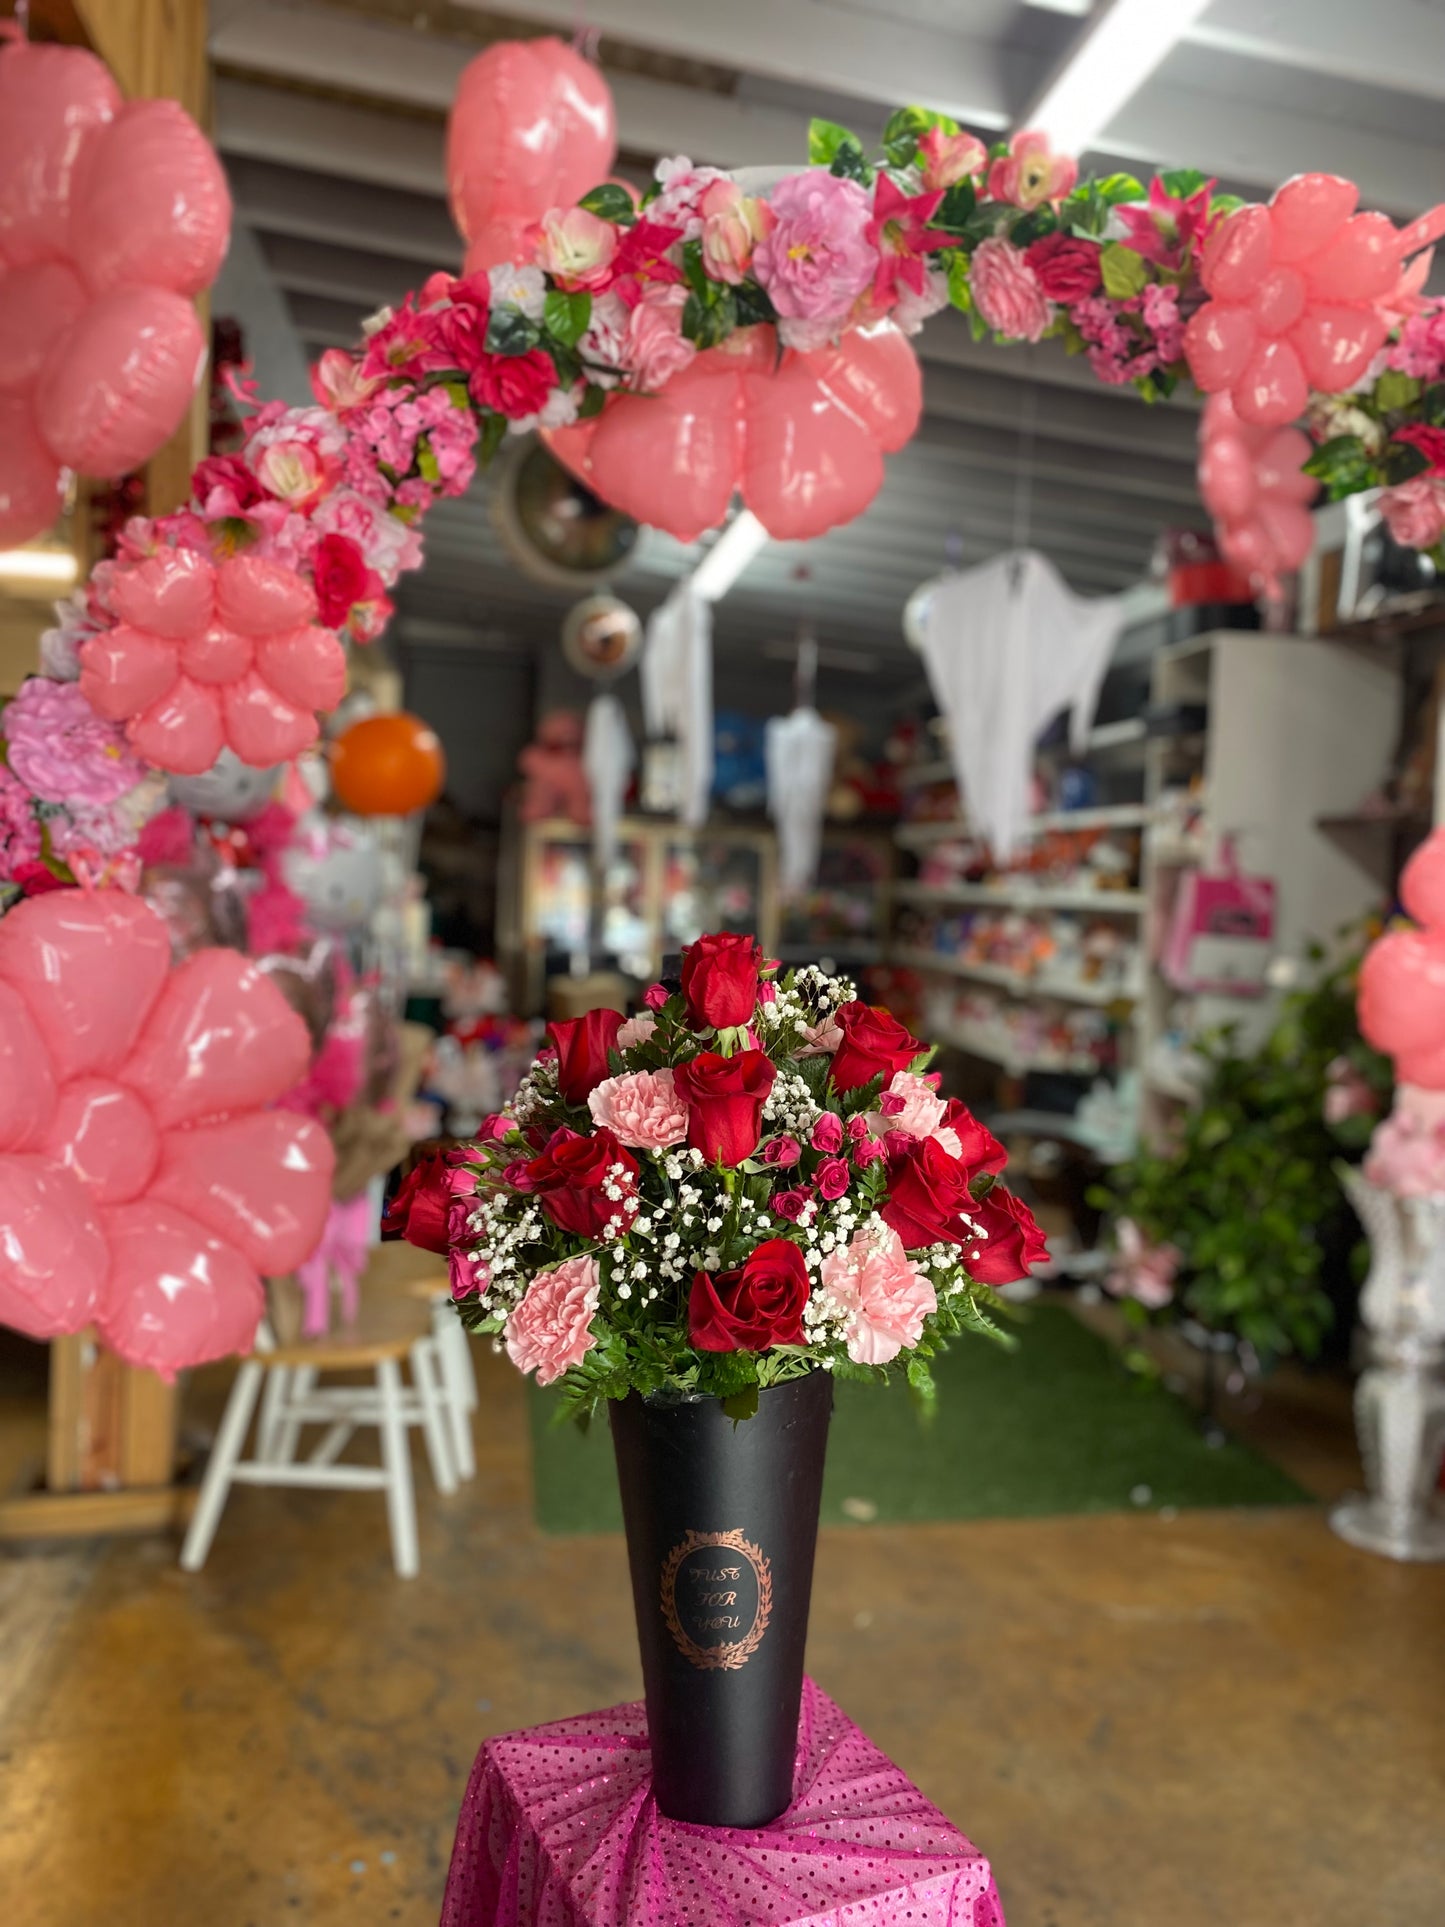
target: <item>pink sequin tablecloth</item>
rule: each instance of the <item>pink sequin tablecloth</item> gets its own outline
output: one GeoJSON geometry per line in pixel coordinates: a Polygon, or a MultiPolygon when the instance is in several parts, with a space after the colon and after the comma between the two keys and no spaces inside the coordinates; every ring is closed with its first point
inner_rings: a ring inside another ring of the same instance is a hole
{"type": "Polygon", "coordinates": [[[445,1927],[761,1927],[1005,1927],[989,1863],[810,1679],[804,1688],[793,1805],[765,1830],[712,1830],[663,1818],[652,1799],[644,1707],[634,1703],[489,1740],[476,1760],[462,1808],[441,1916],[445,1927]]]}

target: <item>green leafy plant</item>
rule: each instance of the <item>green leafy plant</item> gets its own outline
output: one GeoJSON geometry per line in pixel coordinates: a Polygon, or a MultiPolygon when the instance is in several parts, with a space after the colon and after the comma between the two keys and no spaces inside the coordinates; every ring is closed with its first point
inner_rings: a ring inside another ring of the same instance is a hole
{"type": "MultiPolygon", "coordinates": [[[[1310,954],[1319,971],[1311,986],[1285,996],[1274,1028],[1256,1049],[1241,1052],[1232,1026],[1196,1046],[1209,1068],[1200,1101],[1185,1117],[1177,1145],[1162,1153],[1144,1153],[1114,1173],[1111,1185],[1094,1188],[1090,1200],[1120,1220],[1131,1220],[1149,1244],[1173,1246],[1181,1256],[1175,1298],[1166,1315],[1189,1315],[1213,1331],[1233,1333],[1269,1361],[1291,1353],[1314,1357],[1334,1315],[1319,1276],[1330,1239],[1348,1235],[1346,1209],[1334,1169],[1338,1158],[1362,1155],[1377,1115],[1387,1109],[1391,1084],[1390,1062],[1363,1042],[1355,1018],[1355,990],[1361,951],[1357,943],[1343,959],[1329,964],[1320,948],[1310,954]],[[1350,1114],[1330,1120],[1325,1099],[1332,1088],[1355,1093],[1350,1114]]],[[[1151,1317],[1136,1300],[1124,1300],[1126,1313],[1139,1325],[1151,1317]]]]}

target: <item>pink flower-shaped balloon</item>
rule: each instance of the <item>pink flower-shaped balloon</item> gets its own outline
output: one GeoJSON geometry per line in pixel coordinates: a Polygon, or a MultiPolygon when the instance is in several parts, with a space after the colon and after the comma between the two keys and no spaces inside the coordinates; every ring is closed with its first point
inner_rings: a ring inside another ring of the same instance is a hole
{"type": "Polygon", "coordinates": [[[741,330],[720,347],[700,354],[654,396],[615,396],[599,417],[548,436],[555,454],[604,499],[636,519],[688,541],[722,522],[735,492],[777,540],[808,539],[854,518],[868,506],[883,481],[883,455],[905,446],[921,413],[921,383],[916,357],[904,336],[887,324],[847,334],[839,346],[806,353],[786,352],[777,368],[774,332],[769,326],[741,330]]]}
{"type": "Polygon", "coordinates": [[[1436,830],[1413,855],[1402,876],[1401,894],[1405,908],[1420,928],[1387,932],[1367,952],[1360,971],[1358,1009],[1361,1032],[1372,1045],[1394,1057],[1398,1082],[1445,1092],[1445,830],[1436,830]]]}
{"type": "Polygon", "coordinates": [[[204,365],[205,343],[191,298],[215,280],[229,238],[230,200],[215,151],[177,102],[162,99],[124,103],[103,62],[81,49],[19,42],[0,47],[0,546],[26,539],[47,527],[59,510],[64,468],[111,477],[141,466],[178,427],[204,365]]]}
{"type": "Polygon", "coordinates": [[[99,715],[125,724],[131,746],[151,765],[184,776],[209,771],[225,746],[254,768],[288,761],[317,740],[316,711],[334,709],[345,691],[345,655],[335,636],[316,625],[316,598],[310,586],[293,570],[250,554],[215,563],[197,552],[174,548],[113,572],[110,598],[120,625],[90,638],[81,649],[81,688],[99,715]]]}
{"type": "Polygon", "coordinates": [[[126,1360],[165,1374],[249,1347],[264,1305],[259,1277],[287,1273],[310,1256],[327,1217],[334,1153],[324,1130],[293,1112],[264,1109],[305,1069],[310,1049],[306,1027],[269,979],[235,950],[203,949],[173,969],[167,927],[150,907],[125,893],[64,890],[24,901],[0,922],[0,1321],[41,1339],[95,1324],[103,1340],[126,1360]]]}
{"type": "Polygon", "coordinates": [[[1276,594],[1280,573],[1301,566],[1313,547],[1314,526],[1307,507],[1317,493],[1318,483],[1301,469],[1314,450],[1308,435],[1294,427],[1268,428],[1240,421],[1229,393],[1212,395],[1201,418],[1198,474],[1201,496],[1214,519],[1221,552],[1230,563],[1253,582],[1276,594]]]}
{"type": "Polygon", "coordinates": [[[1196,383],[1206,394],[1229,390],[1242,421],[1265,426],[1283,426],[1303,414],[1311,388],[1330,395],[1356,387],[1389,335],[1392,299],[1401,284],[1403,257],[1435,236],[1436,222],[1427,215],[1402,232],[1382,213],[1357,214],[1358,188],[1346,179],[1326,174],[1296,176],[1277,191],[1268,205],[1242,207],[1223,221],[1206,242],[1200,262],[1201,281],[1210,298],[1194,315],[1185,331],[1185,351],[1196,383]]]}

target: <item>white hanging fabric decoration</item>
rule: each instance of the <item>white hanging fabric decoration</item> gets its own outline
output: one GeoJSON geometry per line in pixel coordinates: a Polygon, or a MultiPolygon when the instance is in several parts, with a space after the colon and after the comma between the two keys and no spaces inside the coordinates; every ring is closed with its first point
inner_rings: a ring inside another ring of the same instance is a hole
{"type": "Polygon", "coordinates": [[[640,670],[648,734],[672,736],[679,745],[681,821],[690,828],[700,828],[708,817],[712,786],[714,750],[711,605],[684,580],[649,619],[640,670]]]}
{"type": "Polygon", "coordinates": [[[635,748],[623,706],[615,695],[604,693],[594,697],[586,716],[582,760],[591,795],[594,850],[598,864],[604,871],[615,860],[618,844],[618,825],[629,780],[636,762],[635,748]]]}
{"type": "Polygon", "coordinates": [[[781,892],[785,898],[801,894],[815,879],[821,852],[822,826],[833,772],[837,733],[812,707],[803,706],[780,718],[768,719],[765,734],[765,758],[768,812],[777,827],[781,892]]]}
{"type": "Polygon", "coordinates": [[[1071,592],[1047,557],[1028,549],[1003,555],[977,568],[942,578],[931,589],[919,623],[921,650],[935,700],[948,725],[952,766],[972,828],[987,840],[996,861],[1005,862],[1016,853],[1027,831],[1032,754],[1039,735],[1062,708],[1071,707],[1071,745],[1077,754],[1085,748],[1102,682],[1125,616],[1122,597],[1082,598],[1071,592]]]}

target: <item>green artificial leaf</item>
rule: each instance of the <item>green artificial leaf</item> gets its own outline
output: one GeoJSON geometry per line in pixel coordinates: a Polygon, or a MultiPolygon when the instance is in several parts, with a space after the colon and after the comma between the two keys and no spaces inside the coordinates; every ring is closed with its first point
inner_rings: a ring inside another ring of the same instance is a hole
{"type": "Polygon", "coordinates": [[[564,347],[572,349],[586,329],[591,318],[592,296],[587,290],[578,290],[570,293],[554,288],[545,296],[543,324],[547,335],[564,347]]]}
{"type": "Polygon", "coordinates": [[[1210,211],[1215,216],[1224,217],[1237,211],[1246,204],[1242,197],[1230,194],[1212,196],[1210,202],[1210,211]]]}
{"type": "Polygon", "coordinates": [[[808,134],[808,159],[811,166],[830,166],[845,148],[852,148],[862,157],[863,149],[856,135],[842,125],[820,118],[810,120],[808,134]]]}
{"type": "Polygon", "coordinates": [[[1331,500],[1337,500],[1375,485],[1376,468],[1359,436],[1353,435],[1335,436],[1321,444],[1302,466],[1304,472],[1322,481],[1331,500]]]}
{"type": "Polygon", "coordinates": [[[501,414],[486,410],[481,417],[482,423],[478,447],[478,460],[483,467],[491,460],[501,445],[507,431],[507,420],[501,414]]]}
{"type": "Polygon", "coordinates": [[[977,208],[977,188],[971,179],[965,178],[955,183],[947,189],[929,225],[953,233],[963,233],[977,208]]]}
{"type": "Polygon", "coordinates": [[[1159,178],[1166,192],[1172,199],[1185,200],[1207,185],[1210,177],[1196,169],[1180,169],[1163,172],[1159,178]]]}
{"type": "Polygon", "coordinates": [[[1445,425],[1445,382],[1433,384],[1424,390],[1419,399],[1418,412],[1422,420],[1429,424],[1438,426],[1445,425]]]}
{"type": "Polygon", "coordinates": [[[1124,172],[1117,172],[1092,183],[1093,191],[1109,206],[1147,200],[1147,190],[1134,176],[1124,172]]]}
{"type": "Polygon", "coordinates": [[[749,1386],[724,1398],[721,1403],[724,1414],[736,1424],[745,1422],[757,1414],[759,1399],[759,1387],[755,1382],[749,1386]]]}
{"type": "Polygon", "coordinates": [[[958,122],[946,115],[911,105],[897,110],[890,118],[883,131],[882,152],[891,166],[903,168],[915,161],[919,142],[926,133],[936,127],[951,137],[961,131],[958,122]]]}
{"type": "Polygon", "coordinates": [[[703,349],[715,347],[732,333],[736,325],[736,306],[730,290],[721,284],[711,284],[719,289],[716,299],[704,301],[695,293],[689,293],[684,304],[680,324],[683,335],[703,349]]]}
{"type": "MultiPolygon", "coordinates": [[[[1432,467],[1431,459],[1423,450],[1410,443],[1392,440],[1387,445],[1380,462],[1386,483],[1394,487],[1425,473],[1432,467]]],[[[1362,482],[1359,487],[1369,487],[1369,482],[1362,482]]]]}
{"type": "Polygon", "coordinates": [[[682,250],[682,268],[685,281],[694,294],[704,301],[708,298],[712,287],[719,285],[711,282],[706,272],[701,241],[695,239],[685,243],[682,250]]]}
{"type": "Polygon", "coordinates": [[[1377,378],[1372,397],[1375,406],[1384,411],[1393,411],[1408,407],[1421,397],[1423,386],[1421,381],[1399,371],[1387,369],[1377,378]]]}
{"type": "Polygon", "coordinates": [[[756,283],[744,281],[731,290],[739,327],[775,322],[777,318],[776,310],[768,294],[756,283]]]}
{"type": "Polygon", "coordinates": [[[950,304],[964,313],[971,313],[974,308],[969,283],[970,260],[962,249],[955,248],[948,251],[946,271],[950,304]]]}
{"type": "Polygon", "coordinates": [[[1020,217],[1008,230],[1008,238],[1012,245],[1021,250],[1025,249],[1035,241],[1057,230],[1059,224],[1057,215],[1051,206],[1045,204],[1020,217]]]}
{"type": "Polygon", "coordinates": [[[1112,299],[1123,300],[1139,294],[1148,278],[1148,270],[1143,257],[1134,250],[1113,242],[1104,248],[1100,257],[1100,268],[1105,291],[1112,299]]]}
{"type": "Polygon", "coordinates": [[[582,197],[578,205],[600,218],[615,224],[630,226],[636,221],[637,211],[631,195],[624,187],[612,182],[604,182],[582,197]]]}
{"type": "Polygon", "coordinates": [[[599,386],[589,384],[584,394],[579,407],[578,420],[593,419],[601,413],[605,405],[608,391],[599,386]]]}
{"type": "Polygon", "coordinates": [[[440,481],[440,467],[427,439],[423,438],[417,442],[416,458],[419,474],[430,483],[436,486],[440,481]]]}
{"type": "Polygon", "coordinates": [[[504,303],[491,308],[484,346],[489,353],[507,356],[517,356],[528,352],[540,344],[540,330],[518,307],[504,303]]]}

